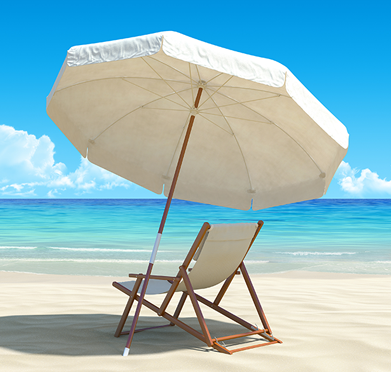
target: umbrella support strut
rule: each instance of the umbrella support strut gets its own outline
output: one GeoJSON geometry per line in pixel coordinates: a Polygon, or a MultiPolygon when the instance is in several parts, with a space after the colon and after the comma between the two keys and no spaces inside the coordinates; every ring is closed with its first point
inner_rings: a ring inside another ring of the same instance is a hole
{"type": "MultiPolygon", "coordinates": [[[[188,142],[195,118],[195,116],[191,115],[179,158],[171,185],[165,208],[160,225],[153,249],[145,278],[143,282],[142,288],[135,313],[133,317],[132,324],[127,342],[122,356],[128,356],[130,350],[130,346],[135,332],[138,319],[140,314],[143,301],[145,296],[148,283],[150,277],[157,252],[160,242],[166,220],[175,189],[177,181],[182,164],[188,142]]],[[[199,87],[193,108],[198,108],[203,88],[199,87]]]]}

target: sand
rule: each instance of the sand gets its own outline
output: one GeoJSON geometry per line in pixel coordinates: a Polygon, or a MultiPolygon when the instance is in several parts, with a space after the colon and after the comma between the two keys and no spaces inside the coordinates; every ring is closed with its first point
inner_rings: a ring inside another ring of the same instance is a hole
{"type": "MultiPolygon", "coordinates": [[[[135,334],[129,357],[121,357],[127,337],[114,338],[113,334],[126,301],[126,296],[111,286],[112,277],[63,276],[0,272],[0,370],[5,372],[20,371],[209,371],[326,371],[361,372],[391,371],[391,276],[360,275],[304,272],[292,272],[281,274],[255,275],[253,281],[273,332],[284,343],[267,346],[230,355],[219,353],[177,327],[164,328],[135,334]]],[[[253,307],[242,278],[237,277],[222,302],[222,306],[253,323],[261,324],[253,307]]],[[[240,328],[211,311],[202,307],[213,337],[242,332],[240,328]]],[[[146,309],[141,312],[139,327],[164,324],[165,320],[146,309]]],[[[189,300],[183,310],[182,317],[196,328],[197,324],[189,300]]],[[[203,295],[213,297],[217,288],[203,290],[203,295]]],[[[163,297],[155,296],[157,301],[163,297]]]]}

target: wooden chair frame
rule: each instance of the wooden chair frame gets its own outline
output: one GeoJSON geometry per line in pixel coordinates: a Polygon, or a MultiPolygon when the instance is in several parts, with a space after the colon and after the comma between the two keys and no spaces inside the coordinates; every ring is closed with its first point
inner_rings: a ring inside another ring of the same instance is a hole
{"type": "MultiPolygon", "coordinates": [[[[204,223],[200,231],[183,263],[179,268],[177,276],[173,277],[169,276],[151,275],[150,279],[164,280],[168,281],[172,284],[162,303],[159,307],[148,301],[144,297],[142,304],[170,322],[169,324],[158,326],[139,329],[134,329],[135,325],[129,332],[123,332],[123,328],[128,317],[130,311],[135,300],[139,301],[140,296],[137,293],[142,282],[146,275],[144,274],[129,274],[129,277],[136,278],[136,283],[131,291],[127,288],[117,282],[113,282],[113,286],[129,296],[129,298],[115,333],[115,337],[122,335],[135,333],[151,329],[172,326],[176,325],[218,351],[229,354],[245,350],[282,342],[273,336],[272,332],[243,261],[242,261],[238,267],[225,281],[213,302],[195,293],[189,278],[187,271],[192,259],[205,235],[210,228],[210,224],[204,223]],[[247,287],[264,329],[259,328],[235,315],[219,306],[222,299],[234,278],[238,273],[242,274],[247,287]],[[248,329],[250,331],[244,333],[221,337],[213,338],[211,336],[200,307],[200,302],[248,329]],[[191,302],[198,320],[202,333],[196,330],[178,319],[187,297],[190,297],[191,302]],[[258,335],[268,341],[253,345],[229,350],[227,347],[222,345],[223,341],[254,335],[258,335]],[[173,315],[165,312],[179,284],[183,280],[187,291],[183,292],[179,302],[173,315]]],[[[263,225],[263,221],[259,221],[256,231],[247,251],[249,250],[263,225]]]]}

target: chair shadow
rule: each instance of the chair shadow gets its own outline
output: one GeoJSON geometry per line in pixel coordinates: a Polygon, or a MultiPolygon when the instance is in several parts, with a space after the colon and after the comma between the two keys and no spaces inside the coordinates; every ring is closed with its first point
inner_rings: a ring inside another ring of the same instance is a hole
{"type": "MultiPolygon", "coordinates": [[[[117,338],[113,335],[120,318],[118,315],[104,314],[56,314],[54,315],[21,315],[0,317],[0,347],[24,353],[37,354],[71,356],[94,356],[121,355],[125,346],[127,335],[117,338]]],[[[140,355],[162,353],[177,350],[193,350],[203,352],[218,352],[178,327],[174,326],[149,330],[137,333],[134,336],[131,348],[131,354],[140,355]]],[[[212,338],[243,332],[244,328],[235,324],[213,320],[206,319],[212,338]]],[[[163,318],[145,317],[140,316],[138,323],[138,328],[150,327],[167,324],[163,318]]],[[[179,318],[194,329],[199,330],[199,326],[196,318],[179,318]]],[[[247,337],[242,342],[254,340],[254,338],[247,337]]],[[[130,329],[129,321],[124,329],[130,329]]],[[[257,341],[261,340],[258,336],[257,341]]]]}

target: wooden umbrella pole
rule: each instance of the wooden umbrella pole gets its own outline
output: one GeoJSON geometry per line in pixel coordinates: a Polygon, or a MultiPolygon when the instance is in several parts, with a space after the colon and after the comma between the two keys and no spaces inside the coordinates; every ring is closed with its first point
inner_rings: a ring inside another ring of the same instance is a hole
{"type": "MultiPolygon", "coordinates": [[[[134,315],[130,332],[124,351],[123,356],[128,356],[130,347],[136,327],[139,316],[149,280],[158,249],[168,213],[175,189],[177,181],[184,157],[191,132],[195,118],[195,116],[191,115],[179,158],[171,185],[165,208],[160,225],[153,249],[145,278],[143,284],[135,314],[134,315]]],[[[194,105],[197,110],[199,104],[203,88],[199,87],[194,105]]]]}

